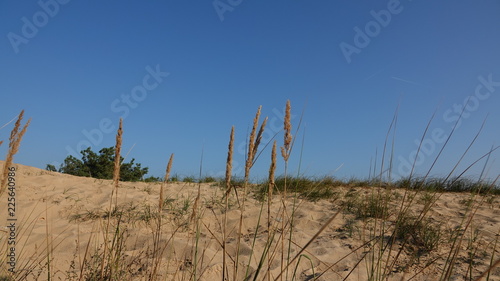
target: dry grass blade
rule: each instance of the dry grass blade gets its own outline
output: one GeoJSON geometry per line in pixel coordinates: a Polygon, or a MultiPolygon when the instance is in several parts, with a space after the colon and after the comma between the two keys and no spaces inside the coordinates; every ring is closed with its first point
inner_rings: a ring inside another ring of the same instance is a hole
{"type": "Polygon", "coordinates": [[[7,126],[19,117],[17,116],[14,117],[8,122],[0,127],[0,130],[7,126]]]}
{"type": "MultiPolygon", "coordinates": [[[[450,140],[452,136],[458,127],[462,119],[462,116],[465,111],[465,107],[464,107],[461,112],[452,129],[446,140],[439,151],[436,157],[432,163],[425,176],[424,175],[424,179],[428,178],[437,161],[440,157],[445,148],[450,140]]],[[[470,95],[466,102],[466,104],[468,104],[471,97],[470,95]]]]}
{"type": "Polygon", "coordinates": [[[290,261],[286,266],[274,280],[278,280],[288,268],[305,250],[329,225],[337,216],[342,210],[343,209],[339,209],[313,236],[298,252],[290,261]]]}
{"type": "Polygon", "coordinates": [[[485,271],[479,276],[475,279],[474,280],[474,281],[478,281],[480,280],[491,271],[491,270],[500,265],[500,259],[497,260],[485,271]]]}

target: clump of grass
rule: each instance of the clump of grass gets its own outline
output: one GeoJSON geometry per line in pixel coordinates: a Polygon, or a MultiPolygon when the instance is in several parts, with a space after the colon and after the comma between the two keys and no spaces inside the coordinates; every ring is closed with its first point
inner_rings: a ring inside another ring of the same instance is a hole
{"type": "Polygon", "coordinates": [[[189,229],[190,214],[193,204],[192,199],[185,197],[181,197],[176,199],[168,198],[164,200],[164,208],[169,216],[168,215],[168,219],[174,223],[175,228],[179,228],[184,230],[189,229]]]}
{"type": "Polygon", "coordinates": [[[126,254],[127,249],[126,242],[129,236],[127,229],[119,223],[115,228],[113,237],[110,245],[112,250],[105,256],[103,254],[103,245],[98,247],[90,253],[87,254],[88,245],[84,258],[80,267],[80,271],[76,273],[74,268],[69,270],[69,274],[67,276],[68,280],[105,281],[103,280],[127,280],[134,276],[141,276],[146,271],[148,267],[144,253],[141,253],[134,256],[130,256],[126,254]]]}
{"type": "Polygon", "coordinates": [[[399,180],[394,183],[394,187],[415,190],[422,190],[440,192],[462,192],[491,193],[500,193],[500,187],[494,184],[462,177],[436,178],[421,178],[416,177],[412,178],[407,178],[399,180]]]}
{"type": "Polygon", "coordinates": [[[344,200],[341,204],[344,206],[347,211],[355,215],[359,219],[377,218],[378,219],[386,219],[390,216],[388,201],[386,197],[379,193],[371,194],[364,194],[355,190],[351,190],[351,191],[347,193],[344,200]]]}
{"type": "Polygon", "coordinates": [[[177,174],[174,174],[170,177],[169,182],[177,182],[181,181],[181,177],[177,174]]]}
{"type": "MultiPolygon", "coordinates": [[[[334,189],[337,187],[346,185],[340,180],[330,177],[316,178],[318,179],[302,176],[295,177],[291,176],[286,177],[284,176],[280,176],[275,179],[274,185],[277,192],[284,192],[286,187],[287,192],[294,193],[305,199],[312,201],[316,201],[322,199],[330,199],[338,196],[334,189]]],[[[269,186],[269,180],[257,186],[255,197],[260,200],[264,200],[269,186]]]]}
{"type": "Polygon", "coordinates": [[[396,221],[396,228],[395,232],[396,238],[406,242],[407,247],[414,252],[416,252],[420,255],[436,250],[441,242],[442,236],[442,230],[439,224],[433,223],[431,219],[427,218],[423,219],[407,214],[405,214],[396,221]]]}
{"type": "Polygon", "coordinates": [[[200,180],[201,183],[216,183],[220,181],[221,180],[217,178],[212,176],[204,176],[206,177],[202,177],[200,180]]]}
{"type": "Polygon", "coordinates": [[[197,182],[196,177],[192,176],[186,176],[182,178],[181,182],[188,183],[195,183],[197,182]]]}

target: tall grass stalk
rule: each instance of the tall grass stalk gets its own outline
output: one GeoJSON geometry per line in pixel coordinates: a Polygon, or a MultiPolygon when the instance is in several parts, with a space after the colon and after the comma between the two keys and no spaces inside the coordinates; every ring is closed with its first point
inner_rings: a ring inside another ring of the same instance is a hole
{"type": "Polygon", "coordinates": [[[252,130],[249,137],[248,145],[247,158],[245,163],[244,189],[240,207],[240,216],[237,236],[238,234],[236,249],[236,258],[233,277],[235,281],[238,275],[240,254],[239,253],[241,244],[242,232],[245,208],[246,198],[248,190],[250,171],[255,162],[256,158],[255,157],[257,153],[260,142],[265,129],[267,118],[262,123],[258,132],[257,131],[262,106],[259,106],[253,122],[252,130]]]}
{"type": "MultiPolygon", "coordinates": [[[[281,227],[281,271],[283,271],[285,267],[285,243],[284,239],[285,235],[285,222],[287,215],[287,202],[286,204],[287,196],[287,188],[288,166],[288,161],[291,153],[292,145],[293,138],[291,134],[291,105],[289,100],[287,100],[285,111],[284,124],[284,140],[283,145],[281,148],[281,154],[284,160],[284,174],[285,182],[281,200],[282,202],[281,227]]],[[[289,260],[288,258],[287,263],[288,265],[289,260]]]]}
{"type": "Polygon", "coordinates": [[[231,190],[232,165],[234,146],[234,126],[232,126],[230,136],[228,147],[228,151],[226,164],[225,181],[225,188],[226,190],[224,196],[224,211],[222,227],[222,242],[223,258],[222,279],[223,281],[227,280],[227,262],[226,258],[227,254],[226,244],[227,234],[227,216],[229,204],[229,197],[231,190]]]}
{"type": "Polygon", "coordinates": [[[119,126],[116,137],[115,154],[114,164],[113,181],[115,196],[115,208],[119,207],[118,206],[118,190],[120,177],[121,155],[122,142],[123,128],[122,129],[123,123],[123,119],[121,118],[120,117],[119,126]]]}
{"type": "MultiPolygon", "coordinates": [[[[106,260],[109,261],[112,253],[108,253],[108,241],[109,229],[111,218],[113,197],[116,192],[115,206],[115,210],[119,209],[118,208],[118,195],[117,197],[119,183],[120,171],[120,154],[122,142],[123,128],[123,120],[124,119],[120,118],[119,125],[116,136],[115,153],[114,165],[113,178],[113,186],[110,198],[107,218],[105,231],[104,236],[104,244],[103,257],[101,267],[100,276],[102,279],[105,275],[105,269],[108,265],[110,270],[110,276],[112,276],[112,265],[106,264],[106,260]]],[[[114,238],[117,236],[115,234],[114,238]]]]}
{"type": "MultiPolygon", "coordinates": [[[[267,199],[268,206],[267,213],[267,230],[268,234],[265,254],[267,254],[268,249],[271,247],[270,241],[274,240],[272,238],[272,233],[271,210],[273,198],[273,190],[275,186],[275,176],[277,157],[276,153],[277,145],[276,139],[274,140],[271,155],[271,162],[269,170],[269,179],[267,199]]],[[[271,256],[268,255],[267,264],[267,277],[269,281],[270,279],[271,256]]]]}
{"type": "Polygon", "coordinates": [[[193,261],[193,269],[192,276],[193,280],[197,280],[198,275],[198,266],[199,262],[198,258],[199,252],[199,244],[201,229],[200,220],[202,215],[201,212],[200,199],[201,201],[201,180],[203,168],[204,148],[203,146],[201,153],[199,169],[198,182],[197,195],[195,201],[193,205],[193,210],[192,215],[190,221],[194,223],[195,229],[195,234],[193,238],[195,243],[193,251],[194,251],[193,256],[194,256],[193,261]]]}
{"type": "Polygon", "coordinates": [[[158,206],[158,213],[156,223],[156,228],[153,234],[153,253],[152,255],[153,267],[150,274],[150,280],[156,280],[157,276],[158,270],[161,266],[162,256],[164,248],[160,248],[160,243],[162,235],[162,225],[164,197],[164,191],[165,187],[168,183],[174,158],[173,152],[170,157],[167,165],[164,179],[160,186],[160,190],[158,206]]]}

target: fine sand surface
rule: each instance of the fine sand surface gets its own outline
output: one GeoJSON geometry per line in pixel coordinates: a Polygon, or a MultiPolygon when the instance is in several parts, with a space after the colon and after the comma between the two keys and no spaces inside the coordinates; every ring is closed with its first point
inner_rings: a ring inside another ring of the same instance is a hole
{"type": "MultiPolygon", "coordinates": [[[[72,176],[16,164],[17,260],[17,270],[35,268],[28,279],[47,280],[48,259],[53,280],[77,280],[84,259],[97,258],[95,254],[102,246],[107,219],[103,215],[109,207],[112,188],[112,181],[72,176]]],[[[367,280],[369,258],[363,258],[370,244],[362,246],[368,239],[369,222],[358,219],[344,208],[328,227],[306,248],[297,269],[296,280],[314,280],[314,274],[325,273],[317,280],[342,280],[349,274],[347,280],[367,280]],[[359,261],[357,268],[351,272],[359,261]]],[[[160,183],[122,182],[118,191],[118,204],[122,211],[123,229],[126,237],[124,255],[130,274],[123,280],[147,280],[144,273],[152,263],[151,256],[155,226],[154,214],[157,210],[160,187],[160,183]]],[[[193,271],[194,259],[193,250],[195,230],[189,222],[199,185],[191,183],[170,183],[165,186],[165,205],[163,209],[162,233],[163,261],[159,270],[160,280],[188,280],[193,271]]],[[[413,280],[438,280],[443,269],[451,244],[447,238],[449,234],[467,215],[467,203],[472,196],[467,193],[441,193],[428,217],[443,230],[442,241],[436,251],[419,255],[411,255],[409,250],[402,251],[389,280],[406,280],[420,272],[413,280]]],[[[470,263],[469,252],[473,252],[473,276],[477,276],[489,266],[492,252],[499,258],[498,250],[493,250],[493,244],[500,227],[500,198],[485,198],[478,196],[474,200],[481,203],[460,247],[460,251],[451,280],[465,280],[470,263]]],[[[201,205],[202,212],[198,245],[198,280],[222,280],[221,224],[222,220],[223,190],[213,184],[201,184],[201,205]]],[[[333,199],[312,202],[300,200],[294,223],[292,258],[341,207],[346,198],[355,193],[361,196],[372,192],[371,188],[341,187],[335,189],[336,195],[333,199]]],[[[249,273],[255,271],[267,238],[267,203],[264,208],[260,224],[258,220],[262,203],[249,194],[245,211],[239,262],[242,266],[239,273],[243,275],[251,255],[249,273]],[[253,235],[257,225],[260,225],[252,254],[253,235]]],[[[236,239],[240,213],[233,193],[229,200],[232,207],[228,213],[228,238],[227,251],[232,258],[236,258],[236,239]]],[[[7,197],[5,193],[0,199],[0,238],[2,245],[10,232],[7,226],[7,197]]],[[[281,225],[277,216],[280,201],[278,195],[273,199],[272,220],[276,226],[281,225]]],[[[280,272],[281,253],[275,252],[275,261],[271,266],[271,278],[280,272]]],[[[392,208],[396,209],[404,190],[393,190],[394,198],[392,208]]],[[[500,270],[493,269],[489,280],[500,280],[500,270]]],[[[415,200],[415,212],[423,208],[422,200],[415,200]]],[[[228,258],[229,270],[231,275],[235,263],[228,258]]],[[[0,266],[5,273],[6,266],[3,262],[0,266]]],[[[395,247],[392,255],[396,255],[399,248],[395,247]]],[[[116,220],[111,220],[111,226],[115,225],[116,220]]],[[[1,246],[2,256],[6,248],[1,246]]],[[[261,274],[260,280],[264,280],[265,274],[261,274]]],[[[290,270],[289,281],[294,270],[290,270]]]]}

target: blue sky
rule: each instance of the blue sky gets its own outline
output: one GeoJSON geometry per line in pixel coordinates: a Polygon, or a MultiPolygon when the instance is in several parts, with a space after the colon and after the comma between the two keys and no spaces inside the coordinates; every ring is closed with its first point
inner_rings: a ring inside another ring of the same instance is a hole
{"type": "MultiPolygon", "coordinates": [[[[399,103],[399,112],[395,136],[393,177],[406,176],[423,132],[432,114],[436,111],[416,167],[417,174],[425,174],[432,163],[467,100],[462,120],[432,171],[433,175],[446,175],[464,152],[487,116],[487,121],[479,137],[458,168],[459,173],[495,145],[500,145],[500,28],[500,2],[496,1],[260,1],[233,0],[199,1],[80,1],[58,0],[22,1],[7,0],[0,3],[0,89],[2,104],[0,127],[24,109],[32,121],[15,162],[42,168],[48,163],[62,162],[69,153],[75,153],[90,144],[96,150],[114,145],[115,131],[119,118],[124,117],[124,151],[150,169],[150,175],[162,176],[170,154],[175,152],[174,173],[181,175],[197,175],[203,150],[203,175],[220,175],[224,170],[230,129],[233,124],[236,130],[235,175],[241,175],[245,139],[257,107],[262,104],[262,117],[268,116],[270,125],[265,140],[276,133],[280,146],[283,139],[281,128],[283,111],[287,98],[292,102],[293,126],[297,141],[290,162],[290,170],[295,173],[300,165],[301,172],[310,176],[333,175],[341,178],[368,177],[371,160],[379,170],[386,133],[399,103]],[[295,132],[303,110],[302,128],[295,132]]],[[[255,165],[253,178],[264,178],[269,165],[269,146],[255,165]]],[[[488,167],[490,177],[495,177],[500,171],[499,151],[491,155],[488,167]]],[[[0,139],[7,140],[13,123],[0,130],[0,139]]],[[[484,165],[482,161],[467,174],[477,176],[484,165]]],[[[2,158],[6,151],[5,144],[0,147],[2,158]]],[[[280,161],[277,168],[282,172],[284,164],[280,161]]]]}

